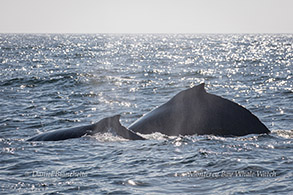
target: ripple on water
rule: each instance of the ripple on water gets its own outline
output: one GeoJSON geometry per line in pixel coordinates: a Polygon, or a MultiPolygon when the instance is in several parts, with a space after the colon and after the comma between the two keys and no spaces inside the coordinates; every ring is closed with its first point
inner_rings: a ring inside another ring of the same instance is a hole
{"type": "Polygon", "coordinates": [[[220,191],[224,193],[290,193],[292,189],[292,95],[292,35],[247,35],[174,35],[84,35],[64,34],[48,35],[0,34],[0,40],[0,105],[1,156],[0,181],[1,193],[74,193],[78,192],[90,194],[138,194],[151,193],[155,194],[178,193],[194,194],[194,192],[215,194],[220,191]],[[206,83],[207,91],[237,102],[253,112],[273,132],[269,135],[248,135],[243,137],[189,136],[170,137],[157,133],[143,136],[149,140],[141,141],[128,141],[108,134],[56,142],[26,142],[26,138],[42,132],[93,123],[105,117],[122,113],[121,123],[127,126],[145,113],[167,101],[181,90],[194,86],[202,82],[206,83]],[[80,172],[84,176],[77,176],[80,172]]]}

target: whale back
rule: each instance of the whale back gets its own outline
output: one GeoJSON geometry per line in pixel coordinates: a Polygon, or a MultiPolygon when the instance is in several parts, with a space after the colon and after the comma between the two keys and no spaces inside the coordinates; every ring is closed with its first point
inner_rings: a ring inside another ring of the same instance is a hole
{"type": "Polygon", "coordinates": [[[133,132],[122,126],[119,120],[120,119],[120,115],[115,115],[115,116],[104,118],[95,124],[77,127],[72,128],[68,129],[64,129],[46,132],[31,138],[26,141],[56,141],[77,138],[87,135],[93,135],[97,133],[104,133],[109,132],[127,139],[138,140],[143,140],[145,139],[140,136],[139,136],[133,132]]]}
{"type": "Polygon", "coordinates": [[[169,100],[168,102],[162,105],[143,116],[128,127],[133,131],[145,134],[156,132],[160,132],[167,135],[188,135],[199,134],[197,135],[209,134],[225,136],[240,136],[255,133],[269,133],[269,130],[262,124],[258,118],[245,108],[231,101],[215,95],[207,93],[204,87],[204,83],[192,88],[182,91],[169,100]]]}

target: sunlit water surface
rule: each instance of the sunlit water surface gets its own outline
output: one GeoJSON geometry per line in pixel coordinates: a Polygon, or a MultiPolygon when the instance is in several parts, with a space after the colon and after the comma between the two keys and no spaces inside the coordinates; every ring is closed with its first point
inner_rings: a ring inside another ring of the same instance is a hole
{"type": "Polygon", "coordinates": [[[228,194],[265,194],[275,192],[279,194],[287,194],[293,191],[293,151],[293,81],[292,77],[293,35],[109,35],[62,35],[44,35],[0,34],[0,135],[1,153],[0,182],[1,194],[28,193],[139,194],[217,194],[221,192],[228,194]],[[250,135],[242,137],[228,138],[213,136],[200,136],[168,137],[158,133],[145,136],[149,139],[145,141],[129,141],[107,134],[55,142],[27,142],[26,139],[42,132],[92,123],[109,116],[121,114],[121,124],[128,126],[145,113],[167,101],[178,92],[203,82],[206,83],[207,91],[239,103],[255,114],[273,132],[269,135],[250,135]]]}

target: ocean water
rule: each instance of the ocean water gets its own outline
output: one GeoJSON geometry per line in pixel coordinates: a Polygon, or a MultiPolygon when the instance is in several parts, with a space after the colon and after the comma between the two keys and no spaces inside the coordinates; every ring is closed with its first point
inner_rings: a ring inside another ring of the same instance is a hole
{"type": "Polygon", "coordinates": [[[0,34],[0,161],[0,194],[180,194],[266,194],[271,193],[288,194],[293,192],[293,64],[293,34],[233,34],[229,35],[167,34],[47,34],[0,34]],[[269,135],[249,135],[242,137],[196,136],[186,136],[170,137],[157,133],[145,136],[149,140],[141,141],[128,141],[110,134],[100,134],[95,136],[54,142],[26,142],[28,138],[43,132],[93,123],[105,117],[121,114],[121,124],[128,126],[145,113],[164,103],[180,91],[205,82],[207,91],[239,103],[251,111],[273,132],[269,135]]]}

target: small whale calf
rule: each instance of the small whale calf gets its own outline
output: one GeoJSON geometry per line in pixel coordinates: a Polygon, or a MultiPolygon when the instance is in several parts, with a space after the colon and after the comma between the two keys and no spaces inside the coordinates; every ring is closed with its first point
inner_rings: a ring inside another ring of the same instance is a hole
{"type": "Polygon", "coordinates": [[[180,92],[164,104],[144,115],[127,128],[121,125],[119,121],[120,115],[105,118],[94,124],[85,126],[46,132],[31,138],[27,141],[55,141],[81,137],[87,135],[92,135],[99,133],[111,132],[114,134],[130,140],[142,140],[146,139],[135,133],[146,134],[150,134],[155,132],[159,132],[166,135],[178,136],[179,135],[202,135],[209,134],[221,136],[242,136],[250,134],[266,134],[270,133],[269,129],[253,114],[248,110],[240,105],[231,101],[215,95],[207,93],[204,87],[204,82],[202,84],[180,92]]]}
{"type": "Polygon", "coordinates": [[[116,115],[114,116],[105,118],[94,124],[78,127],[76,127],[68,129],[64,129],[46,132],[31,138],[26,141],[56,141],[77,138],[88,135],[93,135],[99,133],[105,133],[110,132],[114,134],[122,137],[126,139],[135,140],[144,140],[144,138],[129,130],[122,126],[119,121],[120,117],[120,115],[116,115]]]}

